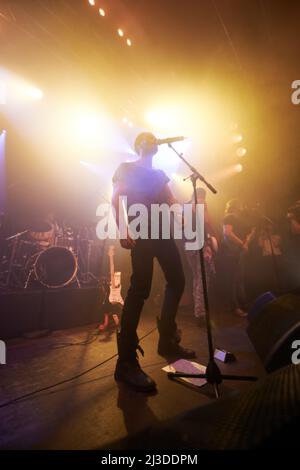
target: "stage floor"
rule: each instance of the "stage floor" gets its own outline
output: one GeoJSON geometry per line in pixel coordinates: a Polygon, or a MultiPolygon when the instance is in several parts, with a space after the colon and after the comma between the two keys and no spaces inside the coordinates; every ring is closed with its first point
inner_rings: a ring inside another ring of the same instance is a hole
{"type": "MultiPolygon", "coordinates": [[[[146,355],[141,360],[141,364],[157,383],[158,393],[150,396],[135,392],[125,386],[118,387],[113,376],[116,357],[77,379],[44,391],[0,409],[0,449],[96,449],[102,447],[109,447],[112,442],[134,434],[149,426],[176,416],[181,413],[214,401],[214,394],[210,385],[197,389],[169,380],[162,368],[166,365],[166,361],[156,353],[158,337],[157,329],[141,342],[146,355]]],[[[50,335],[39,339],[16,339],[7,342],[7,365],[0,366],[1,381],[0,404],[80,374],[116,354],[115,334],[98,336],[88,345],[77,344],[90,338],[90,334],[94,333],[96,324],[85,327],[54,332],[50,335]]],[[[227,373],[263,376],[264,370],[246,334],[247,319],[226,315],[213,316],[214,327],[213,333],[216,346],[233,352],[238,360],[231,364],[218,363],[222,371],[227,373]]],[[[195,349],[197,353],[197,362],[206,365],[208,359],[206,333],[205,328],[197,326],[190,310],[181,310],[178,315],[178,323],[183,332],[182,344],[195,349]]],[[[144,312],[140,323],[139,336],[141,337],[156,326],[156,312],[144,312]]],[[[234,392],[252,386],[248,382],[223,382],[220,389],[223,397],[231,396],[234,392]]]]}

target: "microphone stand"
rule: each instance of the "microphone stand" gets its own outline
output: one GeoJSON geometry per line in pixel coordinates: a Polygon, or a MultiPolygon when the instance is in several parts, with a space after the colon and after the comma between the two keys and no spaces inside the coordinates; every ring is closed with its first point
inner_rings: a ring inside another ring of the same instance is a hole
{"type": "MultiPolygon", "coordinates": [[[[173,372],[168,373],[168,377],[171,379],[176,378],[205,378],[209,384],[213,386],[216,398],[220,398],[219,385],[222,383],[223,379],[227,380],[256,381],[258,377],[248,376],[238,376],[225,374],[221,374],[220,370],[214,359],[214,352],[209,302],[204,258],[203,247],[198,250],[200,263],[204,301],[206,325],[209,357],[209,360],[204,374],[188,374],[177,372],[173,373],[173,372]]],[[[216,189],[198,172],[196,168],[191,165],[183,156],[183,154],[178,152],[169,142],[168,147],[172,149],[177,155],[188,167],[193,173],[186,179],[190,179],[193,187],[194,202],[196,207],[197,202],[196,183],[198,179],[204,183],[213,194],[217,193],[216,189]]]]}
{"type": "Polygon", "coordinates": [[[275,275],[276,282],[278,291],[282,293],[282,281],[280,273],[279,275],[279,270],[277,262],[272,239],[272,234],[271,230],[272,230],[269,226],[269,224],[273,225],[273,223],[270,218],[269,220],[268,218],[263,216],[262,219],[264,223],[263,229],[264,228],[267,235],[267,238],[270,244],[272,262],[273,264],[273,271],[275,275]]]}

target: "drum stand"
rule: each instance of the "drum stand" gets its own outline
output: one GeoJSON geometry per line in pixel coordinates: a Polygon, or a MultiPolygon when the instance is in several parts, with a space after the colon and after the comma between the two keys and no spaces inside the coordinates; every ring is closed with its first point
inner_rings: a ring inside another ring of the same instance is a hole
{"type": "MultiPolygon", "coordinates": [[[[20,243],[20,237],[28,232],[28,230],[25,230],[7,238],[6,237],[6,241],[8,241],[13,240],[13,244],[12,251],[10,256],[9,261],[7,272],[7,276],[5,284],[1,285],[1,287],[5,288],[9,288],[11,283],[11,279],[13,276],[17,279],[17,276],[14,268],[16,268],[15,261],[18,250],[20,243]]],[[[19,286],[20,288],[21,281],[19,278],[19,286]]]]}
{"type": "MultiPolygon", "coordinates": [[[[25,289],[27,289],[30,281],[31,281],[32,276],[34,273],[34,268],[31,268],[25,281],[24,288],[25,289]]],[[[36,276],[35,277],[36,279],[36,276]]]]}
{"type": "Polygon", "coordinates": [[[98,281],[97,277],[90,271],[90,267],[91,251],[93,243],[93,240],[87,240],[88,245],[87,248],[87,254],[85,257],[82,253],[82,251],[79,244],[78,257],[80,257],[82,261],[83,259],[83,263],[85,270],[86,271],[81,274],[82,281],[84,284],[88,284],[92,281],[98,281]]]}
{"type": "Polygon", "coordinates": [[[77,274],[76,273],[75,279],[76,285],[77,283],[77,288],[81,288],[81,284],[77,274]]]}

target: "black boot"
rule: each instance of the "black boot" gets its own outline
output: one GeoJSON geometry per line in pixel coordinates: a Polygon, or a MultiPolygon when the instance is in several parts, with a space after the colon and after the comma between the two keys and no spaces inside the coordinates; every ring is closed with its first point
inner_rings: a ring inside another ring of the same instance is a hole
{"type": "Polygon", "coordinates": [[[187,348],[182,347],[177,341],[171,338],[160,338],[158,345],[158,354],[162,356],[167,358],[180,359],[192,359],[196,357],[196,353],[192,350],[187,348]]]}
{"type": "MultiPolygon", "coordinates": [[[[180,343],[181,342],[182,332],[181,330],[177,328],[177,326],[176,325],[176,329],[173,334],[174,340],[178,343],[180,343]]],[[[159,335],[162,335],[163,333],[161,325],[161,321],[159,317],[156,317],[158,332],[159,330],[159,335]]]]}
{"type": "Polygon", "coordinates": [[[176,359],[182,358],[183,359],[191,359],[196,357],[195,351],[184,347],[180,346],[181,335],[181,331],[176,328],[173,332],[162,328],[161,321],[157,317],[157,323],[160,336],[158,346],[158,354],[164,357],[176,359]]]}
{"type": "Polygon", "coordinates": [[[132,387],[136,390],[142,392],[154,392],[156,389],[156,385],[152,378],[142,370],[139,364],[137,356],[137,348],[143,353],[143,350],[138,345],[138,343],[131,345],[124,341],[119,332],[117,332],[117,340],[119,357],[117,362],[114,376],[116,381],[122,382],[132,387]]]}

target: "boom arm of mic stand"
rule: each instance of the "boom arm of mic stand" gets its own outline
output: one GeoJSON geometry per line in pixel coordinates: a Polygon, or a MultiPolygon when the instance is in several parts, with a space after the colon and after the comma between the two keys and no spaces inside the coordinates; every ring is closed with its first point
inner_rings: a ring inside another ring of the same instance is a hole
{"type": "Polygon", "coordinates": [[[190,169],[195,177],[204,183],[212,193],[216,194],[217,192],[217,190],[208,182],[206,180],[203,175],[202,175],[198,172],[196,168],[195,168],[191,165],[189,163],[183,156],[181,152],[180,154],[170,143],[168,145],[178,156],[190,169]]]}

